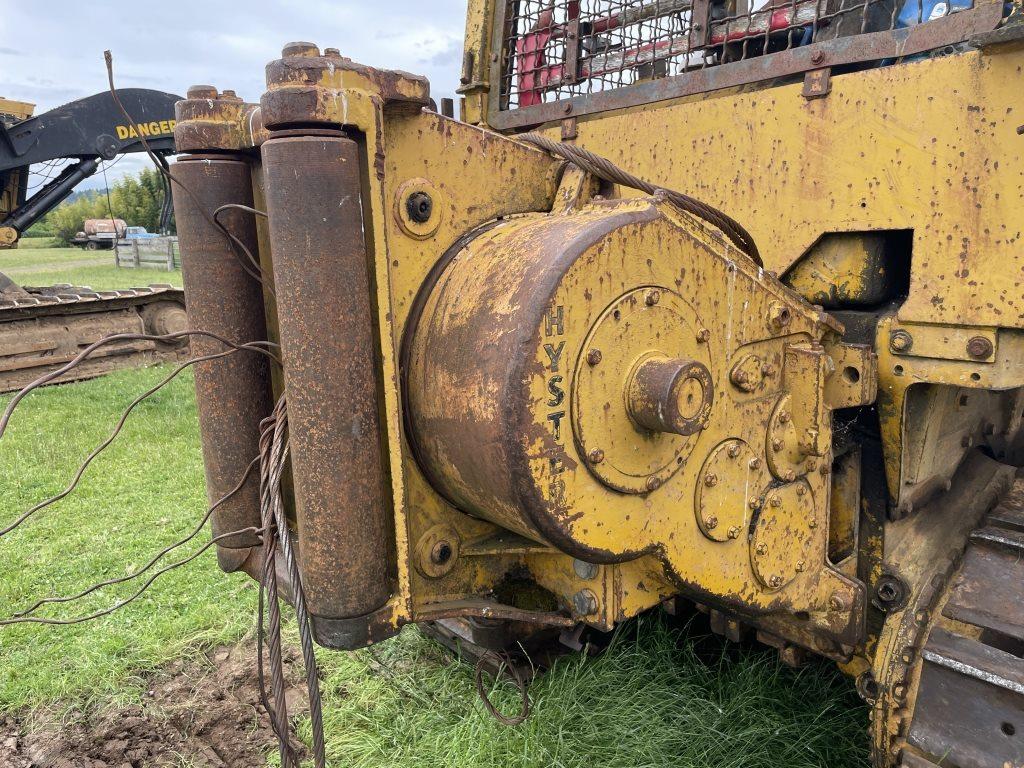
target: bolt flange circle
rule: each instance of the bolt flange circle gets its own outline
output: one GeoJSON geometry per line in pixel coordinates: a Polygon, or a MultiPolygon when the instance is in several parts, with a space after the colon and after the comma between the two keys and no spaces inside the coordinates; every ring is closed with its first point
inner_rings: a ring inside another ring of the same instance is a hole
{"type": "Polygon", "coordinates": [[[750,488],[762,488],[770,479],[749,444],[740,439],[730,439],[716,445],[708,455],[698,476],[694,509],[698,526],[704,536],[714,541],[725,542],[739,539],[748,528],[752,509],[748,503],[748,493],[750,488]]]}

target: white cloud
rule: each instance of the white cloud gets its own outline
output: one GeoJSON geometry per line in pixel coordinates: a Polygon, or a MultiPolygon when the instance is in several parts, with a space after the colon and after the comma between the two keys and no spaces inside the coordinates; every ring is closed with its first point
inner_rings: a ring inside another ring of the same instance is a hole
{"type": "MultiPolygon", "coordinates": [[[[106,89],[103,49],[113,50],[118,85],[159,89],[183,95],[190,84],[208,84],[236,90],[244,99],[257,100],[263,91],[264,64],[279,56],[284,43],[307,39],[323,47],[334,47],[355,60],[375,67],[401,69],[429,77],[435,99],[453,94],[458,81],[466,0],[390,0],[368,4],[365,0],[252,0],[245,4],[223,0],[180,0],[172,6],[93,0],[86,5],[79,0],[0,0],[0,17],[9,33],[0,49],[0,96],[37,103],[37,113],[106,89]],[[32,39],[31,48],[20,43],[32,39]]],[[[110,182],[127,171],[137,171],[143,161],[129,157],[110,170],[110,182]]],[[[92,178],[90,186],[103,186],[102,179],[92,178]]]]}

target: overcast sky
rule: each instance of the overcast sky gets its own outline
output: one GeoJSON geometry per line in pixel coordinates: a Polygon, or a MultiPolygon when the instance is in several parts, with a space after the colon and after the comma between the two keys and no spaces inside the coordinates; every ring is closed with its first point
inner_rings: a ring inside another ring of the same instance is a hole
{"type": "MultiPolygon", "coordinates": [[[[0,0],[0,96],[35,103],[37,113],[107,89],[103,50],[113,51],[117,86],[152,88],[183,95],[191,84],[208,84],[236,90],[246,100],[257,101],[264,90],[264,66],[279,55],[284,43],[301,40],[339,49],[342,54],[362,63],[383,68],[401,69],[429,77],[433,98],[453,95],[460,67],[466,0],[300,0],[250,0],[244,3],[223,0],[156,2],[112,2],[108,0],[0,0]]],[[[125,172],[135,172],[148,162],[142,157],[127,157],[107,174],[111,182],[125,172]]],[[[94,177],[82,187],[103,187],[102,177],[94,177]]]]}

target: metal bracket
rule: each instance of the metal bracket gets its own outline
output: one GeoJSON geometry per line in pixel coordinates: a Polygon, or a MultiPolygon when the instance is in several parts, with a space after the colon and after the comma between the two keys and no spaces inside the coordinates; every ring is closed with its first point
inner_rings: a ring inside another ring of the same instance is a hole
{"type": "Polygon", "coordinates": [[[808,100],[827,97],[831,90],[830,67],[824,68],[810,71],[805,74],[802,95],[808,100]]]}
{"type": "Polygon", "coordinates": [[[574,140],[578,137],[577,123],[577,119],[574,117],[568,117],[561,121],[561,141],[574,140]]]}

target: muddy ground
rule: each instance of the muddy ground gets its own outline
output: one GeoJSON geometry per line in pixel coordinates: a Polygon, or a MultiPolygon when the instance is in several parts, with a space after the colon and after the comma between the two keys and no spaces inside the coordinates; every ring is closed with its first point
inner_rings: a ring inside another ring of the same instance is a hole
{"type": "MultiPolygon", "coordinates": [[[[254,642],[234,646],[218,648],[198,659],[178,662],[151,678],[147,692],[138,703],[119,709],[110,709],[87,718],[72,716],[57,724],[37,715],[31,725],[0,717],[0,768],[159,768],[186,765],[198,768],[248,767],[264,765],[268,754],[277,744],[266,712],[260,703],[254,642]]],[[[289,714],[305,710],[306,705],[300,657],[294,650],[285,650],[285,666],[289,685],[287,695],[289,714]]]]}

